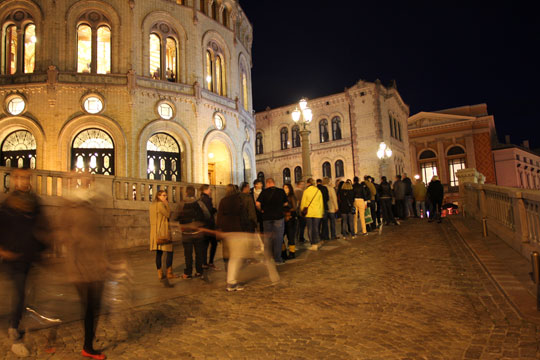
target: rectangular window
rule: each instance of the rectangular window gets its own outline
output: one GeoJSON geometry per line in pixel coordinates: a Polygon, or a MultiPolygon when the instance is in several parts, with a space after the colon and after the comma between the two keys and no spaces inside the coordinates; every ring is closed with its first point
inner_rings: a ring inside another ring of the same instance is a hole
{"type": "Polygon", "coordinates": [[[448,161],[449,163],[450,187],[454,187],[459,185],[457,175],[456,177],[456,172],[459,170],[465,169],[466,168],[465,163],[465,159],[463,158],[460,158],[456,159],[451,159],[448,161]]]}
{"type": "Polygon", "coordinates": [[[436,162],[434,161],[432,162],[426,162],[421,164],[421,170],[422,178],[423,182],[427,185],[431,180],[433,176],[436,176],[438,172],[437,171],[436,162]]]}
{"type": "Polygon", "coordinates": [[[517,153],[516,156],[516,160],[518,160],[519,162],[520,158],[520,157],[517,153]]]}

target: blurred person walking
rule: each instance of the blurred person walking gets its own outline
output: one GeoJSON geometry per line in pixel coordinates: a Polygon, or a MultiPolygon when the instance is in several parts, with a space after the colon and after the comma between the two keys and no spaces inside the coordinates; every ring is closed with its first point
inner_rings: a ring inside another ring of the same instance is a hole
{"type": "Polygon", "coordinates": [[[255,202],[250,194],[250,190],[249,183],[243,182],[240,187],[240,194],[239,196],[243,206],[246,210],[241,220],[242,222],[242,228],[246,231],[252,233],[256,231],[257,227],[257,217],[256,213],[255,202]]]}
{"type": "Polygon", "coordinates": [[[350,235],[355,237],[354,226],[354,221],[353,219],[355,210],[354,203],[355,197],[352,185],[349,179],[348,181],[341,185],[338,195],[339,201],[339,210],[341,214],[342,224],[342,236],[345,237],[350,235]]]}
{"type": "Polygon", "coordinates": [[[416,204],[416,209],[417,217],[423,218],[427,217],[426,212],[426,199],[427,189],[424,183],[421,178],[418,178],[413,186],[413,194],[416,204]]]}
{"type": "Polygon", "coordinates": [[[288,248],[289,253],[287,257],[287,251],[282,252],[282,257],[285,261],[286,258],[293,259],[295,258],[296,246],[295,240],[297,235],[298,227],[298,201],[295,194],[294,190],[290,184],[285,184],[283,188],[287,197],[288,204],[284,207],[285,217],[285,235],[287,236],[288,248]]]}
{"type": "Polygon", "coordinates": [[[171,212],[167,198],[168,197],[167,192],[163,190],[158,190],[154,200],[150,206],[149,210],[150,224],[150,251],[156,251],[155,260],[159,280],[162,280],[166,287],[171,287],[167,279],[173,279],[179,277],[173,273],[172,263],[173,265],[173,247],[169,221],[171,212]],[[166,254],[166,276],[164,273],[162,267],[162,259],[164,251],[166,254]]]}
{"type": "Polygon", "coordinates": [[[327,203],[328,212],[327,210],[327,221],[329,221],[330,233],[330,239],[334,240],[337,239],[336,232],[336,212],[338,211],[338,207],[337,194],[335,188],[331,185],[330,180],[327,176],[323,180],[323,184],[326,188],[329,196],[327,203]]]}
{"type": "Polygon", "coordinates": [[[366,182],[359,183],[359,179],[356,175],[353,179],[353,189],[355,196],[354,206],[355,208],[355,213],[353,218],[354,226],[354,233],[358,236],[358,219],[360,219],[361,225],[362,235],[368,235],[365,219],[365,211],[367,207],[368,202],[371,196],[369,189],[365,183],[366,182]]]}
{"type": "Polygon", "coordinates": [[[32,264],[40,259],[40,254],[47,248],[45,239],[48,232],[48,224],[44,216],[39,198],[32,192],[30,183],[31,175],[30,170],[16,169],[10,173],[11,190],[7,197],[0,206],[0,228],[2,232],[0,239],[0,257],[5,264],[9,278],[12,282],[14,294],[11,305],[9,320],[8,336],[12,343],[12,351],[19,356],[29,356],[29,351],[22,342],[22,334],[19,330],[19,326],[25,306],[25,293],[27,277],[32,264]]]}
{"type": "Polygon", "coordinates": [[[318,250],[320,246],[319,229],[319,224],[324,214],[324,210],[323,197],[321,192],[315,184],[315,181],[312,177],[307,180],[308,187],[304,191],[300,207],[301,213],[306,219],[306,223],[308,230],[309,239],[311,243],[310,250],[318,250]]]}
{"type": "MultiPolygon", "coordinates": [[[[203,184],[200,188],[200,192],[201,194],[199,200],[197,201],[204,215],[204,228],[211,230],[215,230],[215,215],[218,211],[214,208],[211,196],[211,189],[209,184],[203,184]]],[[[219,270],[214,264],[214,260],[217,249],[217,241],[216,236],[206,232],[204,236],[205,248],[205,254],[203,268],[219,270]],[[210,252],[208,256],[208,249],[210,246],[210,252]]]]}
{"type": "MultiPolygon", "coordinates": [[[[221,200],[218,207],[216,226],[222,233],[231,232],[240,232],[244,231],[242,224],[244,223],[243,218],[248,217],[244,213],[248,214],[240,198],[240,195],[233,184],[228,184],[226,187],[226,191],[225,196],[221,200]]],[[[222,248],[223,256],[223,260],[225,264],[225,269],[228,270],[229,252],[229,242],[224,242],[222,248]]]]}
{"type": "Polygon", "coordinates": [[[272,251],[276,264],[283,264],[283,260],[281,254],[284,230],[284,215],[283,208],[289,204],[284,190],[276,187],[273,179],[269,177],[266,181],[266,187],[261,193],[257,199],[256,206],[262,213],[263,221],[263,226],[266,242],[266,246],[273,250],[272,251]]]}
{"type": "Polygon", "coordinates": [[[432,222],[435,218],[440,224],[442,221],[441,214],[443,198],[444,198],[444,189],[438,177],[439,176],[433,176],[428,186],[427,191],[427,197],[429,198],[431,205],[431,210],[429,218],[429,222],[432,222]]]}

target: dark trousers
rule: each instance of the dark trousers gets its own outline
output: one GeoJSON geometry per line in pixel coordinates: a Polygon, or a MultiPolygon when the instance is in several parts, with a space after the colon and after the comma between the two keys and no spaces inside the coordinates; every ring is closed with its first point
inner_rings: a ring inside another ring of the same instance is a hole
{"type": "Polygon", "coordinates": [[[298,219],[298,241],[301,242],[305,242],[304,233],[305,233],[306,223],[306,218],[301,216],[299,216],[298,219]]]}
{"type": "Polygon", "coordinates": [[[431,220],[434,219],[440,220],[441,218],[441,212],[442,204],[442,200],[433,200],[431,201],[430,212],[430,217],[429,217],[431,220]]]}
{"type": "Polygon", "coordinates": [[[25,302],[25,291],[26,281],[30,267],[30,263],[24,262],[8,262],[7,265],[9,276],[13,284],[14,296],[12,300],[9,327],[17,329],[19,325],[23,313],[25,302]]]}
{"type": "Polygon", "coordinates": [[[330,227],[330,233],[331,239],[335,239],[336,237],[336,213],[330,213],[330,211],[327,215],[330,227]]]}
{"type": "Polygon", "coordinates": [[[205,248],[204,236],[193,236],[185,234],[183,236],[183,242],[185,262],[185,267],[184,274],[188,275],[192,275],[193,269],[193,253],[195,250],[195,265],[196,273],[201,274],[203,273],[203,268],[205,252],[206,246],[205,248]]]}
{"type": "Polygon", "coordinates": [[[283,235],[286,235],[288,240],[289,250],[291,252],[295,252],[291,250],[291,245],[293,250],[294,248],[295,250],[295,240],[298,229],[298,218],[294,217],[285,222],[285,234],[283,235]]]}
{"type": "Polygon", "coordinates": [[[204,238],[204,244],[205,248],[204,253],[204,265],[213,264],[214,262],[215,255],[217,250],[217,240],[215,236],[211,236],[205,235],[204,238]],[[208,247],[210,247],[210,253],[208,258],[208,247]]]}
{"type": "Polygon", "coordinates": [[[342,224],[342,234],[343,236],[352,235],[354,234],[354,225],[353,221],[354,215],[351,213],[343,213],[341,214],[342,224]]]}
{"type": "Polygon", "coordinates": [[[381,198],[382,211],[383,219],[386,224],[391,223],[389,222],[396,223],[396,221],[393,215],[392,208],[392,199],[390,198],[383,198],[382,200],[381,198]]]}
{"type": "Polygon", "coordinates": [[[376,219],[377,225],[378,227],[381,223],[381,221],[382,211],[381,213],[382,207],[381,201],[380,198],[377,202],[376,200],[376,219]]]}
{"type": "Polygon", "coordinates": [[[319,235],[320,233],[320,239],[325,240],[329,240],[329,234],[328,217],[328,213],[329,212],[325,211],[322,218],[320,222],[320,230],[319,235]]]}
{"type": "Polygon", "coordinates": [[[397,216],[401,219],[405,219],[406,217],[406,208],[405,199],[397,199],[395,200],[397,216]]]}
{"type": "Polygon", "coordinates": [[[101,300],[104,286],[102,282],[86,282],[75,284],[77,291],[81,300],[81,304],[82,314],[84,318],[84,350],[89,351],[93,350],[93,340],[95,335],[95,331],[97,327],[98,315],[100,310],[101,300]]]}
{"type": "MultiPolygon", "coordinates": [[[[162,261],[163,251],[161,250],[157,250],[156,253],[156,257],[155,262],[156,260],[156,266],[158,270],[161,269],[162,265],[162,261]]],[[[173,252],[166,252],[166,266],[167,268],[172,267],[173,259],[173,252]]]]}

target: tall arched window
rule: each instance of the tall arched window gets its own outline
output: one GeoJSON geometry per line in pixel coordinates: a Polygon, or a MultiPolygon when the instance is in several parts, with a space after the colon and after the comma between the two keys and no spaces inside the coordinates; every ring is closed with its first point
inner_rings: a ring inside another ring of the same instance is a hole
{"type": "Polygon", "coordinates": [[[261,132],[257,132],[256,137],[256,145],[255,143],[256,149],[256,155],[263,154],[264,151],[263,146],[263,136],[261,132]]]}
{"type": "Polygon", "coordinates": [[[73,141],[71,152],[71,169],[77,172],[87,172],[93,174],[110,175],[114,175],[114,144],[111,137],[105,132],[99,129],[87,129],[80,132],[73,141]]]}
{"type": "Polygon", "coordinates": [[[29,132],[25,130],[17,130],[8,135],[4,140],[1,147],[0,166],[36,169],[36,142],[34,136],[29,132]]]}
{"type": "Polygon", "coordinates": [[[229,26],[229,18],[230,14],[229,9],[225,6],[222,13],[222,24],[226,27],[228,28],[229,26]]]}
{"type": "Polygon", "coordinates": [[[431,180],[433,176],[437,175],[438,171],[437,170],[437,155],[431,150],[425,150],[420,154],[419,159],[422,179],[425,184],[428,184],[431,180]]]}
{"type": "Polygon", "coordinates": [[[167,80],[175,83],[178,79],[179,64],[178,59],[179,54],[178,47],[178,33],[169,25],[165,23],[157,23],[152,26],[149,41],[149,76],[155,79],[167,80]]]}
{"type": "Polygon", "coordinates": [[[281,146],[281,150],[284,150],[288,148],[288,129],[287,127],[283,127],[280,131],[281,146]]]}
{"type": "Polygon", "coordinates": [[[389,115],[389,122],[390,136],[393,137],[394,137],[394,132],[393,119],[391,115],[389,115]]]}
{"type": "Polygon", "coordinates": [[[285,168],[283,171],[283,184],[290,184],[291,182],[291,172],[289,168],[285,168]]]}
{"type": "Polygon", "coordinates": [[[2,74],[11,75],[18,73],[33,73],[35,69],[35,54],[37,38],[36,37],[36,27],[33,19],[31,15],[21,10],[15,10],[7,16],[1,26],[2,33],[3,55],[2,64],[3,62],[2,74]]]}
{"type": "Polygon", "coordinates": [[[205,77],[206,89],[216,93],[222,96],[226,96],[226,66],[222,49],[216,42],[212,41],[208,44],[205,54],[205,77]]]}
{"type": "Polygon", "coordinates": [[[340,117],[337,116],[332,119],[332,130],[333,140],[338,140],[342,139],[341,122],[341,121],[340,117]]]}
{"type": "Polygon", "coordinates": [[[206,8],[206,0],[200,0],[199,3],[199,10],[204,13],[206,14],[207,13],[206,8]]]}
{"type": "Polygon", "coordinates": [[[320,143],[328,142],[329,141],[328,122],[326,119],[321,119],[319,123],[320,143]]]}
{"type": "Polygon", "coordinates": [[[295,183],[297,183],[302,180],[302,168],[300,166],[296,166],[294,170],[295,183]]]}
{"type": "Polygon", "coordinates": [[[174,138],[167,134],[163,133],[156,133],[147,141],[147,173],[148,179],[153,179],[167,181],[181,181],[181,164],[180,149],[178,144],[174,138]]]}
{"type": "Polygon", "coordinates": [[[337,160],[335,163],[335,174],[336,178],[344,177],[344,164],[342,160],[337,160]]]}
{"type": "Polygon", "coordinates": [[[90,11],[79,18],[77,29],[77,72],[82,73],[107,74],[111,72],[111,33],[110,22],[105,16],[98,12],[94,11],[90,11]]]}
{"type": "Polygon", "coordinates": [[[324,162],[322,166],[322,169],[323,177],[326,177],[331,178],[331,166],[330,162],[324,162]]]}
{"type": "Polygon", "coordinates": [[[212,4],[212,16],[214,20],[218,21],[219,17],[219,5],[218,5],[216,0],[214,0],[212,4]]]}
{"type": "Polygon", "coordinates": [[[247,111],[249,111],[249,100],[248,83],[248,79],[246,67],[244,62],[240,60],[241,88],[241,92],[242,102],[243,108],[247,111]]]}
{"type": "Polygon", "coordinates": [[[452,146],[447,152],[447,156],[448,162],[450,183],[448,184],[452,187],[459,186],[458,179],[456,173],[459,170],[466,169],[465,152],[460,146],[452,146]]]}
{"type": "Polygon", "coordinates": [[[301,146],[300,133],[300,129],[298,125],[294,125],[292,128],[291,136],[292,138],[292,147],[294,148],[299,147],[301,146]]]}

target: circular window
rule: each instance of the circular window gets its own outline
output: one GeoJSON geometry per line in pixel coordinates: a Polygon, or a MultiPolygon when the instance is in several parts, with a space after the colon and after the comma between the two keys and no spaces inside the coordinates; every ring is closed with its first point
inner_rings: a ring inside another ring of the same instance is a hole
{"type": "Polygon", "coordinates": [[[171,119],[174,115],[174,111],[172,106],[170,104],[166,103],[160,103],[157,108],[159,116],[164,119],[167,120],[171,119]]]}
{"type": "Polygon", "coordinates": [[[215,114],[214,117],[214,122],[217,129],[220,130],[224,129],[225,125],[225,123],[223,117],[219,114],[215,114]]]}
{"type": "Polygon", "coordinates": [[[10,97],[7,103],[7,110],[10,114],[15,116],[20,114],[23,113],[26,107],[26,103],[24,99],[20,96],[12,96],[14,97],[10,97]]]}
{"type": "Polygon", "coordinates": [[[85,99],[83,104],[84,108],[85,111],[91,114],[96,114],[102,111],[103,107],[103,102],[99,97],[95,96],[90,96],[85,99]]]}

